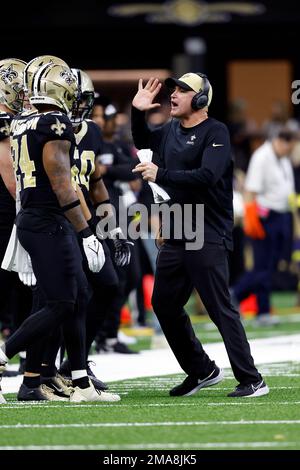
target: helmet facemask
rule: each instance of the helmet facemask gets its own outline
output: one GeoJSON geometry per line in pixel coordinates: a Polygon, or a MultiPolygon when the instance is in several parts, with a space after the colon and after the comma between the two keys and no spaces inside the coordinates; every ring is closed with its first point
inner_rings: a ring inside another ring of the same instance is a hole
{"type": "Polygon", "coordinates": [[[89,77],[86,73],[79,69],[71,69],[76,78],[78,87],[78,93],[76,102],[72,112],[71,121],[74,127],[79,126],[82,121],[88,118],[91,113],[94,103],[95,96],[94,89],[92,82],[89,77]]]}
{"type": "Polygon", "coordinates": [[[94,93],[92,92],[82,92],[84,93],[79,93],[79,94],[72,112],[71,121],[74,126],[78,126],[81,122],[89,117],[91,113],[93,107],[94,101],[94,93]]]}

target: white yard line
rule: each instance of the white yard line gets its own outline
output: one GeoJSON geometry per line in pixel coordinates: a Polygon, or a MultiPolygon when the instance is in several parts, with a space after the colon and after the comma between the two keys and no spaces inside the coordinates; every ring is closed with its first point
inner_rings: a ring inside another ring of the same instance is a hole
{"type": "MultiPolygon", "coordinates": [[[[175,407],[186,406],[191,407],[195,406],[199,408],[202,406],[253,406],[253,401],[249,402],[240,401],[236,402],[213,402],[209,403],[193,402],[178,403],[178,402],[171,403],[127,404],[122,403],[117,405],[113,403],[109,404],[96,404],[98,403],[90,404],[71,404],[66,402],[58,404],[41,404],[41,402],[18,402],[12,401],[5,405],[1,405],[1,409],[7,409],[15,411],[17,407],[18,409],[34,408],[62,408],[70,410],[73,410],[77,408],[93,408],[97,407],[104,408],[108,408],[112,409],[112,407],[119,408],[147,408],[156,407],[160,408],[167,407],[175,407]]],[[[274,403],[277,405],[284,406],[291,406],[300,405],[300,401],[282,401],[274,403]]],[[[254,406],[264,406],[268,403],[266,401],[260,402],[256,401],[254,406]]]]}
{"type": "Polygon", "coordinates": [[[276,424],[295,425],[300,425],[300,420],[241,420],[239,421],[196,421],[158,422],[134,422],[92,423],[80,423],[58,424],[21,424],[19,423],[15,425],[0,425],[0,429],[12,429],[16,430],[21,429],[31,429],[35,428],[42,429],[54,429],[77,428],[105,428],[110,427],[114,428],[133,427],[171,427],[176,426],[180,427],[189,426],[214,426],[218,425],[222,426],[247,425],[272,425],[276,424]]]}
{"type": "Polygon", "coordinates": [[[270,447],[274,448],[279,447],[300,447],[300,442],[290,441],[276,442],[206,442],[202,443],[196,442],[172,443],[153,443],[123,444],[109,445],[111,444],[83,445],[39,445],[17,446],[0,446],[0,450],[122,450],[136,450],[145,449],[149,450],[156,449],[161,449],[165,450],[170,449],[200,449],[229,448],[254,448],[261,447],[265,448],[270,447]]]}

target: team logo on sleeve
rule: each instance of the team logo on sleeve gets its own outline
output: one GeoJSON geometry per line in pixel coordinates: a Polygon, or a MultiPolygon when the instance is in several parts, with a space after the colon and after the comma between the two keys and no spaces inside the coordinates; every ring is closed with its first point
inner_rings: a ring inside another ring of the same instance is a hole
{"type": "Polygon", "coordinates": [[[56,134],[60,136],[63,134],[65,129],[66,129],[66,125],[63,123],[61,123],[56,117],[56,124],[52,124],[51,127],[51,128],[55,133],[56,134]]]}
{"type": "Polygon", "coordinates": [[[8,84],[12,83],[12,81],[18,77],[18,75],[17,71],[13,70],[13,65],[8,66],[10,67],[5,68],[1,68],[0,73],[1,80],[6,84],[8,84]]]}
{"type": "Polygon", "coordinates": [[[10,132],[10,128],[9,124],[5,121],[5,125],[4,126],[0,128],[0,132],[3,134],[7,136],[9,136],[10,132]]]}

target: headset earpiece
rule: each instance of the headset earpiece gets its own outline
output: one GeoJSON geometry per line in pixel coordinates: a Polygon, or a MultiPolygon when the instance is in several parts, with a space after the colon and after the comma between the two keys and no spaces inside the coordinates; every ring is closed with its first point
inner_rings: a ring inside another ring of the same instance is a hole
{"type": "Polygon", "coordinates": [[[203,88],[200,92],[196,93],[192,99],[191,104],[192,109],[196,111],[203,108],[208,105],[209,96],[210,84],[206,75],[200,73],[196,73],[204,80],[202,84],[203,88]]]}

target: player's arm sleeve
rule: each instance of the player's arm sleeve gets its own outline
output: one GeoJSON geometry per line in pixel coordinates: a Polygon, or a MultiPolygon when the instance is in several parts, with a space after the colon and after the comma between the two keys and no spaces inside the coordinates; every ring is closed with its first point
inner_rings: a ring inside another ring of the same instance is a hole
{"type": "Polygon", "coordinates": [[[229,134],[226,126],[221,124],[213,127],[207,136],[205,148],[202,157],[202,162],[200,167],[192,170],[171,170],[160,168],[158,170],[156,179],[156,183],[170,187],[181,188],[188,188],[201,186],[214,187],[222,176],[231,162],[231,150],[229,134]]]}
{"type": "Polygon", "coordinates": [[[164,133],[164,126],[155,130],[150,130],[147,124],[145,119],[146,113],[143,111],[141,111],[134,107],[132,107],[131,116],[131,128],[134,144],[137,149],[149,148],[154,151],[158,152],[159,150],[160,143],[164,133]]]}

